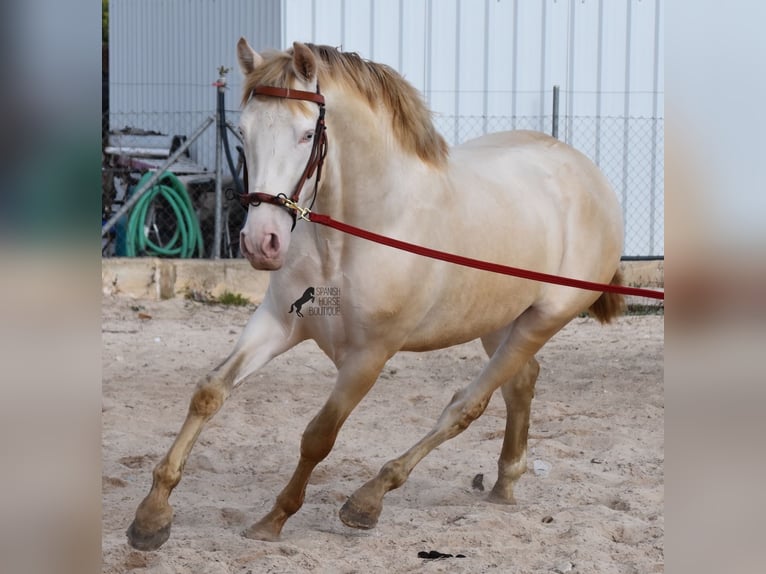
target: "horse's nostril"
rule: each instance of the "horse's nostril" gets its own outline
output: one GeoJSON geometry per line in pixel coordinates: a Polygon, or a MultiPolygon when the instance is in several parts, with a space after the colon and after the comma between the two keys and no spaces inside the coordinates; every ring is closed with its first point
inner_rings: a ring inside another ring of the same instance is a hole
{"type": "Polygon", "coordinates": [[[266,235],[263,239],[262,244],[262,250],[266,255],[273,256],[279,252],[280,244],[279,238],[275,233],[271,233],[266,235]]]}

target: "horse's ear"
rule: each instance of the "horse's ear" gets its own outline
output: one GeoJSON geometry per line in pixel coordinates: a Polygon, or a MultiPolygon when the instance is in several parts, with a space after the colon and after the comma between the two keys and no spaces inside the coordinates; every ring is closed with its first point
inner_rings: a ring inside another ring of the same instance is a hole
{"type": "Polygon", "coordinates": [[[315,79],[317,71],[317,65],[315,56],[311,49],[303,43],[298,42],[294,42],[293,47],[293,67],[297,76],[301,79],[308,83],[312,82],[315,79]]]}
{"type": "Polygon", "coordinates": [[[259,65],[263,62],[263,58],[252,48],[244,37],[241,37],[237,44],[237,51],[238,61],[240,69],[244,75],[248,75],[250,73],[259,65]]]}

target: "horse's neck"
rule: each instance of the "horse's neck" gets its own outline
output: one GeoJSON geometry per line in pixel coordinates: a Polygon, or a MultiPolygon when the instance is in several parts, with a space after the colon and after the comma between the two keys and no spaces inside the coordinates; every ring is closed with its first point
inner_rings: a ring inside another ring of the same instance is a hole
{"type": "MultiPolygon", "coordinates": [[[[328,152],[313,212],[327,215],[339,221],[378,233],[406,236],[415,241],[420,230],[417,213],[429,210],[435,205],[439,205],[437,197],[445,190],[444,180],[418,158],[400,149],[390,131],[388,119],[373,114],[367,107],[356,102],[342,103],[328,110],[328,152]]],[[[316,224],[305,227],[300,239],[313,244],[302,256],[296,254],[295,265],[306,265],[304,256],[317,261],[316,272],[328,278],[344,273],[344,260],[356,247],[365,248],[364,243],[340,231],[316,224]]]]}
{"type": "Polygon", "coordinates": [[[317,206],[323,212],[348,224],[384,229],[387,221],[396,221],[413,201],[417,203],[423,196],[423,192],[431,193],[443,183],[434,179],[434,170],[425,165],[419,158],[401,149],[395,141],[388,118],[375,113],[364,104],[356,102],[337,106],[328,112],[328,133],[330,150],[327,180],[317,199],[317,206]]]}

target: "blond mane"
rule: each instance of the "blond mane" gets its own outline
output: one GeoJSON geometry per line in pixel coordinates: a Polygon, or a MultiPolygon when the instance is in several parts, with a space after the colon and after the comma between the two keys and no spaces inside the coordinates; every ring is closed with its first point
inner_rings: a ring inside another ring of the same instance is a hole
{"type": "MultiPolygon", "coordinates": [[[[389,112],[393,133],[403,149],[418,156],[423,161],[436,166],[443,166],[446,161],[449,146],[435,128],[431,118],[431,113],[425,105],[418,91],[399,74],[388,66],[362,59],[357,53],[340,51],[330,46],[306,44],[317,58],[319,84],[323,86],[330,84],[341,85],[354,90],[374,109],[382,108],[389,112]]],[[[296,77],[292,64],[293,49],[282,52],[268,52],[263,54],[264,62],[244,78],[243,106],[257,84],[291,88],[296,77]]]]}

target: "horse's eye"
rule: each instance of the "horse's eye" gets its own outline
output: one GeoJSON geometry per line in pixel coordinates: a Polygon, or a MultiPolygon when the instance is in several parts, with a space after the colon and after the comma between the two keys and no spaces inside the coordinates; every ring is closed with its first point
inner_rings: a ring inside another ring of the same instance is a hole
{"type": "Polygon", "coordinates": [[[315,131],[311,130],[306,132],[301,140],[302,143],[307,142],[312,140],[314,136],[314,132],[315,131]]]}

